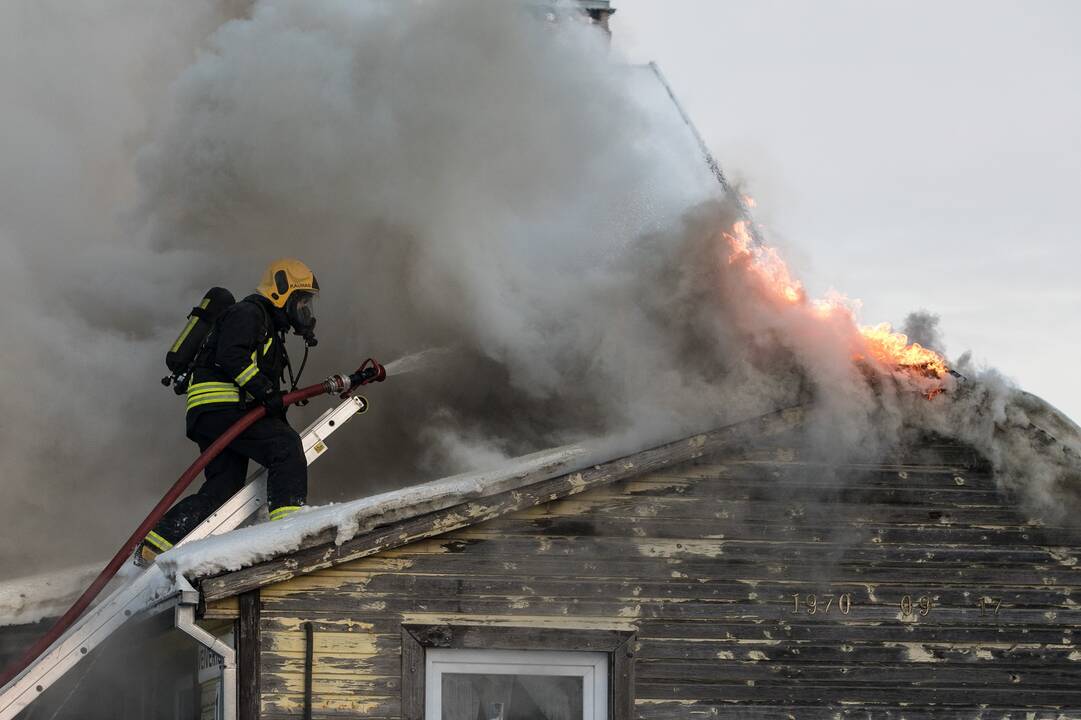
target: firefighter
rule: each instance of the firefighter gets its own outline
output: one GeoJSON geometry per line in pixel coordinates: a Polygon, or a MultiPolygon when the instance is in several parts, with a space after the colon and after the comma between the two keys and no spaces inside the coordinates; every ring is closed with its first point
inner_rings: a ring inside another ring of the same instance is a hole
{"type": "Polygon", "coordinates": [[[267,414],[241,434],[205,468],[205,482],[197,493],[180,500],[145,538],[136,557],[140,564],[148,564],[195,528],[244,485],[249,459],[267,468],[268,504],[271,521],[278,520],[303,507],[307,496],[307,466],[299,434],[286,422],[281,383],[289,362],[284,341],[288,329],[304,337],[308,346],[314,346],[314,302],[320,288],[312,271],[297,259],[282,259],[270,263],[256,292],[226,309],[218,319],[198,357],[187,393],[186,434],[203,451],[258,403],[267,408],[267,414]]]}

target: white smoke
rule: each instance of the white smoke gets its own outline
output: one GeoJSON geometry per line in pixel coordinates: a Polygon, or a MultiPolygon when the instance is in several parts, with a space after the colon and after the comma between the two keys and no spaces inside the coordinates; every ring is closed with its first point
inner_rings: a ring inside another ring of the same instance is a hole
{"type": "Polygon", "coordinates": [[[72,3],[55,0],[18,0],[0,4],[0,27],[5,28],[0,76],[4,108],[0,129],[0,325],[3,329],[0,453],[4,460],[0,540],[0,572],[29,571],[25,559],[73,563],[91,558],[131,530],[133,506],[140,507],[189,452],[162,439],[180,426],[155,408],[152,387],[161,340],[155,320],[175,317],[175,275],[143,248],[119,215],[137,190],[132,161],[137,148],[150,137],[167,104],[170,83],[195,57],[194,48],[230,14],[229,4],[213,1],[124,0],[72,3]]]}
{"type": "Polygon", "coordinates": [[[1081,483],[1081,429],[1047,402],[1022,391],[993,368],[977,366],[966,353],[956,361],[955,368],[967,378],[949,398],[937,398],[945,402],[925,403],[914,402],[907,410],[906,418],[912,425],[946,437],[958,439],[974,449],[992,465],[999,484],[1033,521],[1053,525],[1077,525],[1081,483]]]}

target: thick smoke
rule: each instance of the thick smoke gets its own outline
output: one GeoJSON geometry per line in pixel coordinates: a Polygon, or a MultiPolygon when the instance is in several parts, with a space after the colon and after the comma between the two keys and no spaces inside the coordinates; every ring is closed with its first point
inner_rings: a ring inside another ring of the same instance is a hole
{"type": "Polygon", "coordinates": [[[908,338],[910,342],[918,343],[941,354],[945,354],[946,348],[939,326],[941,317],[926,310],[920,310],[909,313],[903,324],[902,331],[908,338]]]}
{"type": "Polygon", "coordinates": [[[871,396],[862,383],[849,383],[851,328],[808,325],[806,316],[762,305],[740,266],[725,263],[718,231],[736,219],[729,207],[704,202],[715,190],[670,102],[648,74],[611,62],[603,34],[580,23],[545,24],[516,2],[257,4],[251,19],[226,25],[210,40],[206,54],[177,82],[169,123],[139,158],[142,215],[155,250],[199,254],[208,261],[199,279],[225,272],[242,284],[267,256],[298,253],[321,271],[324,342],[315,368],[330,369],[374,351],[385,358],[435,345],[455,345],[462,353],[430,376],[374,390],[377,413],[352,428],[354,452],[335,455],[337,488],[349,497],[381,483],[416,481],[416,464],[443,471],[463,469],[447,460],[497,452],[511,455],[585,436],[630,432],[628,446],[798,401],[809,381],[844,386],[821,403],[846,408],[837,435],[853,442],[866,422],[850,406],[871,396]]]}
{"type": "MultiPolygon", "coordinates": [[[[454,347],[431,367],[372,388],[373,409],[336,434],[312,475],[312,501],[350,498],[586,437],[611,437],[625,450],[802,402],[815,407],[807,442],[827,460],[873,457],[900,440],[906,421],[946,432],[952,399],[924,400],[925,380],[851,362],[861,340],[848,318],[827,319],[770,297],[743,262],[732,262],[720,235],[738,216],[721,201],[666,96],[641,72],[612,61],[603,34],[582,22],[545,23],[522,3],[489,1],[264,0],[228,21],[215,4],[111,1],[96,25],[40,2],[21,3],[10,23],[41,22],[24,30],[27,58],[0,70],[14,115],[2,141],[12,160],[3,168],[3,310],[8,341],[0,366],[10,386],[4,396],[5,533],[26,543],[4,542],[0,572],[10,575],[19,561],[56,564],[92,559],[119,543],[194,453],[182,434],[182,402],[156,385],[165,351],[190,305],[211,285],[225,285],[242,296],[274,256],[299,255],[320,277],[320,337],[307,378],[352,368],[370,354],[386,360],[432,347],[454,347]],[[80,43],[49,53],[49,42],[69,43],[76,26],[80,43]],[[129,19],[121,28],[104,22],[119,15],[129,19]]],[[[293,415],[297,426],[323,404],[293,415]]],[[[969,393],[973,406],[998,400],[969,393]]]]}
{"type": "Polygon", "coordinates": [[[1077,512],[1081,506],[1081,428],[1043,400],[1020,390],[993,368],[978,367],[966,353],[956,361],[955,368],[966,378],[944,402],[909,404],[906,419],[911,426],[963,441],[977,451],[992,464],[999,484],[1018,502],[1033,521],[1053,525],[1077,526],[1077,512]]]}
{"type": "Polygon", "coordinates": [[[18,0],[0,4],[0,26],[5,27],[0,87],[5,102],[0,137],[0,325],[3,329],[0,454],[4,459],[0,541],[0,574],[31,573],[40,562],[72,564],[94,558],[132,529],[134,515],[189,452],[164,438],[177,433],[177,420],[160,411],[153,389],[161,339],[158,322],[172,314],[180,286],[169,266],[150,254],[120,222],[118,213],[137,191],[132,162],[136,149],[150,137],[166,105],[171,80],[195,59],[194,48],[230,15],[229,3],[207,0],[178,3],[165,0],[70,3],[53,0],[18,0]]]}

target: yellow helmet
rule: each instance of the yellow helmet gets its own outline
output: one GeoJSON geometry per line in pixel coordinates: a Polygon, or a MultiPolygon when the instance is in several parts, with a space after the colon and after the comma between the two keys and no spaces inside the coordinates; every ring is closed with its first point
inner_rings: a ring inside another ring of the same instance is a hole
{"type": "Polygon", "coordinates": [[[273,261],[268,267],[256,290],[278,308],[284,308],[287,302],[294,292],[301,291],[317,294],[319,290],[319,286],[313,272],[305,263],[293,258],[284,258],[273,261]]]}

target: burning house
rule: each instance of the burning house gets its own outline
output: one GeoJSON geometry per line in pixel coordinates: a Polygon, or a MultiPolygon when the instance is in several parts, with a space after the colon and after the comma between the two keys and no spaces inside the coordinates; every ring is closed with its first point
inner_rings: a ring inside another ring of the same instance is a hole
{"type": "Polygon", "coordinates": [[[985,460],[968,447],[924,436],[874,465],[825,465],[801,444],[809,412],[798,407],[616,458],[579,445],[530,456],[487,473],[456,477],[302,514],[279,527],[257,526],[190,544],[165,562],[196,591],[163,600],[134,627],[105,644],[100,662],[48,691],[42,708],[78,698],[55,716],[30,713],[26,717],[184,718],[199,706],[204,717],[254,718],[597,718],[1076,717],[1080,707],[1075,679],[1081,657],[1076,600],[1081,539],[1071,530],[1031,523],[996,483],[985,460]],[[205,639],[229,648],[224,664],[176,627],[184,609],[197,617],[205,639]],[[223,680],[236,685],[235,696],[223,692],[223,680]]]}

